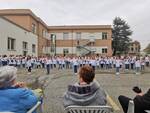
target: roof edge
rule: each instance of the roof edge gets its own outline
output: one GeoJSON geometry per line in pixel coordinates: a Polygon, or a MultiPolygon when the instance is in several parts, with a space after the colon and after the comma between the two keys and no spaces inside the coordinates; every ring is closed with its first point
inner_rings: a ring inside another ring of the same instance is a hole
{"type": "Polygon", "coordinates": [[[2,16],[0,16],[0,18],[1,18],[11,23],[12,24],[13,24],[18,27],[26,31],[30,32],[31,31],[17,24],[12,21],[11,21],[8,19],[2,16]]]}

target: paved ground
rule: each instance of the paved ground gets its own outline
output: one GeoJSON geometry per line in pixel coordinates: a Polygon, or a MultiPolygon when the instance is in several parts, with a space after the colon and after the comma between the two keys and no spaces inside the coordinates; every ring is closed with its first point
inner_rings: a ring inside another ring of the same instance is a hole
{"type": "MultiPolygon", "coordinates": [[[[72,70],[53,70],[50,75],[46,75],[45,72],[45,70],[41,69],[39,70],[34,70],[32,73],[32,75],[25,75],[25,70],[23,70],[19,71],[19,75],[20,75],[18,80],[25,81],[32,81],[31,78],[37,78],[35,77],[41,76],[47,80],[43,82],[46,83],[45,95],[43,109],[44,113],[65,113],[64,110],[62,101],[62,97],[64,93],[66,90],[68,84],[72,84],[76,82],[78,77],[72,74],[72,70]]],[[[144,93],[149,87],[150,85],[150,73],[140,74],[142,75],[128,74],[122,74],[118,76],[110,72],[111,73],[103,74],[106,72],[98,72],[97,70],[96,78],[97,80],[106,92],[107,92],[111,99],[110,105],[113,105],[113,107],[115,111],[115,113],[122,113],[122,111],[117,99],[120,94],[127,95],[132,98],[136,95],[135,94],[132,90],[132,87],[136,85],[140,86],[143,90],[144,93]]]]}

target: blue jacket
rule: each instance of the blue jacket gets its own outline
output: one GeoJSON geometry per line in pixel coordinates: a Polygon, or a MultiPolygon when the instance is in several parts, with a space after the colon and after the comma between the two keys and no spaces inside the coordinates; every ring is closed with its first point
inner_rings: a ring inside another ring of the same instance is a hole
{"type": "Polygon", "coordinates": [[[37,103],[37,97],[32,93],[33,92],[29,90],[24,88],[18,88],[10,87],[8,88],[0,88],[0,112],[5,111],[5,112],[7,111],[8,112],[9,111],[17,113],[25,113],[37,103]]]}

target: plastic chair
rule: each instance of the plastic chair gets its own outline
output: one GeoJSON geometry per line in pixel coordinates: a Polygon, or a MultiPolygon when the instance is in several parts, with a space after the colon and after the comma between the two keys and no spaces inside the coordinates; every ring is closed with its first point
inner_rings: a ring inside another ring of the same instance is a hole
{"type": "Polygon", "coordinates": [[[113,112],[113,111],[112,107],[108,106],[69,106],[65,108],[65,111],[68,113],[109,113],[113,112]]]}

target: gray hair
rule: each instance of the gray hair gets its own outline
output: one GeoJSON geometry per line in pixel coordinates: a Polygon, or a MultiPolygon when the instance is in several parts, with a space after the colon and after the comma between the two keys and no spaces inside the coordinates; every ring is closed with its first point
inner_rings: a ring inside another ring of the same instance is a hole
{"type": "Polygon", "coordinates": [[[12,66],[3,66],[5,67],[1,67],[0,70],[0,88],[8,87],[11,86],[12,81],[16,79],[17,75],[17,68],[12,66]]]}

